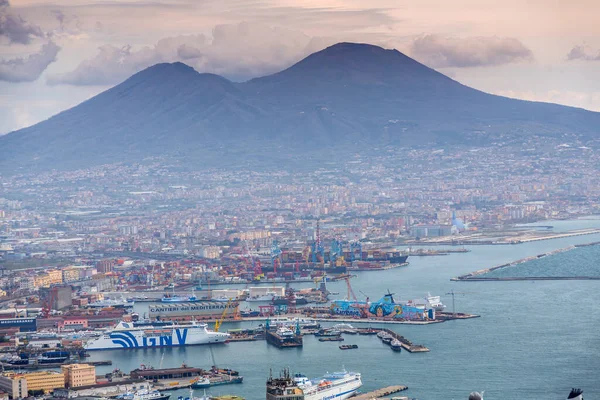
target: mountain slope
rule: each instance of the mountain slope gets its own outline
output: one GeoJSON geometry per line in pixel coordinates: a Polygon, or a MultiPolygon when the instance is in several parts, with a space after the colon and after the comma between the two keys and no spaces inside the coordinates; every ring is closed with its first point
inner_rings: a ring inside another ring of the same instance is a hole
{"type": "Polygon", "coordinates": [[[238,163],[247,154],[269,157],[267,147],[311,152],[335,144],[339,150],[359,144],[378,145],[392,144],[457,143],[485,142],[496,139],[500,135],[557,134],[572,133],[596,137],[600,126],[600,114],[565,106],[516,100],[488,94],[465,86],[425,66],[397,51],[364,44],[341,43],[313,54],[284,71],[238,84],[213,74],[201,74],[181,63],[156,65],[136,74],[124,82],[73,108],[31,127],[0,137],[0,170],[12,170],[16,167],[35,169],[82,167],[109,162],[139,160],[145,157],[165,155],[191,158],[209,165],[216,160],[227,161],[223,154],[235,152],[238,163]]]}

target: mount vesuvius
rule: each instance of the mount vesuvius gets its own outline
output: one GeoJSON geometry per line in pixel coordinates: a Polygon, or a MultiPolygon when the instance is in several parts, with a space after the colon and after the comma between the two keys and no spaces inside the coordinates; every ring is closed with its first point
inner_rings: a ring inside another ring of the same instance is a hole
{"type": "Polygon", "coordinates": [[[549,135],[575,134],[594,139],[600,130],[600,113],[553,104],[523,101],[492,95],[467,87],[395,50],[389,50],[366,44],[340,43],[313,54],[281,72],[242,83],[235,83],[217,75],[201,73],[182,63],[158,64],[137,73],[122,83],[74,107],[35,125],[0,137],[0,169],[4,171],[78,168],[110,162],[135,161],[154,156],[182,157],[209,165],[226,162],[223,156],[235,152],[237,163],[246,156],[269,158],[269,154],[285,152],[310,152],[330,148],[341,151],[369,146],[455,143],[459,144],[486,143],[506,134],[525,139],[530,134],[549,135]]]}

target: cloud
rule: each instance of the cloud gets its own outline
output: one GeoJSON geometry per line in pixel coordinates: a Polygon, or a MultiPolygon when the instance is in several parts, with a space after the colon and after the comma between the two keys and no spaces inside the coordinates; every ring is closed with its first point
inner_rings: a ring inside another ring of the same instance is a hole
{"type": "Polygon", "coordinates": [[[467,67],[494,66],[524,61],[529,61],[533,59],[533,53],[518,40],[513,38],[489,37],[471,37],[467,38],[445,37],[439,35],[431,34],[421,36],[414,40],[411,46],[411,53],[415,58],[432,67],[467,67]]]}
{"type": "Polygon", "coordinates": [[[29,44],[34,37],[43,37],[44,35],[40,27],[27,23],[21,16],[15,15],[9,12],[10,5],[8,0],[0,0],[0,37],[4,37],[7,38],[9,43],[29,44]]]}
{"type": "Polygon", "coordinates": [[[575,91],[554,90],[542,91],[520,90],[502,90],[494,92],[494,94],[514,98],[531,101],[536,101],[560,104],[574,107],[578,107],[594,111],[600,112],[600,92],[596,91],[585,92],[575,91]]]}
{"type": "Polygon", "coordinates": [[[106,45],[100,47],[95,57],[81,62],[73,71],[48,77],[48,84],[93,85],[108,85],[117,83],[137,72],[157,63],[181,61],[185,62],[201,72],[209,72],[223,75],[235,80],[243,80],[279,70],[315,51],[320,50],[333,42],[332,40],[310,37],[298,31],[267,26],[260,24],[242,22],[238,24],[217,25],[213,30],[211,38],[204,35],[191,35],[172,37],[161,39],[153,46],[135,50],[129,45],[121,47],[106,45]]]}
{"type": "Polygon", "coordinates": [[[177,54],[181,59],[186,60],[197,58],[201,58],[202,54],[201,50],[197,48],[187,44],[182,44],[177,50],[177,54]]]}
{"type": "Polygon", "coordinates": [[[573,47],[567,55],[567,59],[571,61],[575,60],[594,61],[600,61],[600,51],[597,51],[596,54],[592,54],[592,50],[589,47],[581,45],[573,47]]]}
{"type": "Polygon", "coordinates": [[[50,64],[56,60],[56,56],[61,47],[50,41],[42,46],[39,52],[31,54],[25,58],[21,57],[7,60],[0,60],[0,80],[11,82],[28,82],[35,81],[48,66],[50,64]]]}

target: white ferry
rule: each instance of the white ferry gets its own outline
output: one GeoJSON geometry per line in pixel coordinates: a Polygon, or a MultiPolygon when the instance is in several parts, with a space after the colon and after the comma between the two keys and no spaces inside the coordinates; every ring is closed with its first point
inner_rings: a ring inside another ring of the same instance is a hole
{"type": "Polygon", "coordinates": [[[84,346],[86,350],[104,350],[109,349],[132,348],[171,347],[193,345],[223,343],[228,339],[230,335],[226,333],[216,332],[209,330],[206,324],[202,324],[193,322],[189,324],[181,325],[171,324],[173,325],[150,325],[134,326],[134,324],[121,321],[114,329],[105,331],[102,335],[87,342],[84,346]]]}
{"type": "Polygon", "coordinates": [[[413,300],[408,302],[408,304],[412,304],[416,306],[425,306],[426,309],[434,309],[435,311],[442,312],[447,307],[441,301],[441,296],[433,296],[428,292],[424,298],[420,299],[413,300]]]}
{"type": "Polygon", "coordinates": [[[320,324],[315,320],[310,318],[296,317],[270,317],[269,322],[271,326],[294,326],[298,324],[301,328],[308,329],[316,329],[320,328],[320,324]]]}
{"type": "Polygon", "coordinates": [[[164,394],[156,390],[151,391],[144,389],[133,392],[128,392],[124,394],[117,396],[116,399],[121,400],[167,400],[170,398],[170,394],[164,394]]]}
{"type": "Polygon", "coordinates": [[[285,370],[283,376],[279,378],[272,378],[271,376],[267,382],[267,400],[299,399],[306,400],[327,400],[331,399],[342,400],[352,397],[362,385],[361,374],[359,373],[343,371],[324,375],[322,378],[310,380],[305,376],[297,373],[292,379],[289,375],[289,371],[285,370]]]}

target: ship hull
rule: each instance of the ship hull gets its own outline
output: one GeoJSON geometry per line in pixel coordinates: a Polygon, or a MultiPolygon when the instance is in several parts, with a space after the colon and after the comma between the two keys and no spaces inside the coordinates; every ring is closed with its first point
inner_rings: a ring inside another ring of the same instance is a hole
{"type": "Polygon", "coordinates": [[[335,385],[335,381],[333,387],[327,389],[321,390],[315,393],[305,392],[304,395],[304,400],[327,400],[331,399],[340,400],[344,400],[349,398],[355,395],[357,391],[362,385],[361,379],[335,385]]]}
{"type": "Polygon", "coordinates": [[[158,334],[154,332],[148,334],[147,332],[152,330],[120,330],[109,333],[102,336],[89,342],[85,346],[86,350],[100,350],[123,349],[170,347],[177,347],[194,345],[213,344],[225,343],[229,336],[228,334],[208,331],[201,327],[191,327],[189,328],[176,328],[165,330],[158,334]]]}

